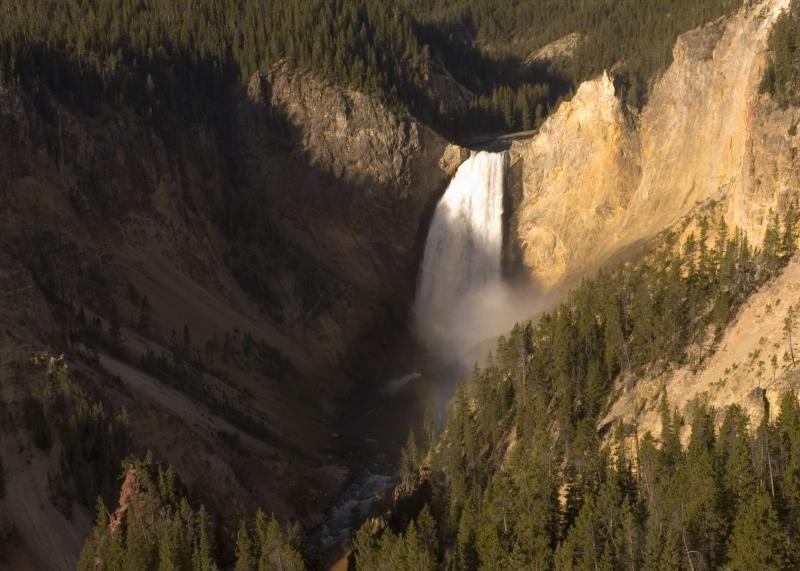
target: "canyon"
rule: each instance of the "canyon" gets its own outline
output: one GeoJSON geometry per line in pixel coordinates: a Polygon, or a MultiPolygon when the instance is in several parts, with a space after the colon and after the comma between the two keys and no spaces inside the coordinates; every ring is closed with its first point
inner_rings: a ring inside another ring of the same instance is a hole
{"type": "MultiPolygon", "coordinates": [[[[769,30],[789,0],[763,0],[679,37],[670,66],[654,85],[648,103],[638,112],[625,105],[609,72],[584,83],[532,135],[501,143],[502,153],[477,152],[450,142],[415,118],[390,110],[375,97],[337,86],[281,65],[254,74],[225,107],[224,130],[201,124],[174,131],[148,123],[131,110],[110,105],[87,113],[45,91],[35,96],[11,86],[0,86],[0,373],[5,380],[0,393],[0,448],[7,478],[0,525],[13,526],[20,540],[9,556],[21,566],[73,569],[92,518],[91,509],[72,501],[68,510],[55,507],[51,482],[60,469],[59,445],[41,451],[21,426],[27,402],[45,389],[48,375],[65,366],[110,408],[127,410],[132,441],[173,465],[188,486],[233,529],[237,525],[231,505],[257,505],[311,528],[322,526],[335,499],[354,479],[354,466],[345,461],[358,440],[338,432],[352,409],[368,409],[394,379],[399,392],[420,382],[412,354],[423,350],[447,355],[428,368],[447,378],[450,362],[481,360],[484,342],[562,300],[569,288],[601,268],[641,259],[669,230],[683,237],[698,230],[701,217],[742,229],[755,244],[763,237],[770,211],[781,212],[800,197],[797,114],[760,92],[769,30]],[[192,376],[176,385],[143,366],[151,356],[173,353],[183,341],[192,376]],[[121,343],[115,348],[100,334],[93,344],[75,331],[79,311],[103,333],[119,326],[121,343]],[[152,309],[145,326],[140,315],[144,297],[152,309]],[[476,296],[489,306],[470,317],[476,296]]],[[[657,433],[657,405],[662,395],[685,413],[699,395],[717,406],[743,401],[755,417],[762,413],[759,380],[736,369],[762,346],[781,353],[787,341],[779,330],[790,308],[800,302],[796,259],[744,307],[713,354],[701,366],[620,379],[602,427],[624,419],[657,433]]],[[[764,393],[771,402],[798,377],[785,363],[764,393]]],[[[387,404],[410,426],[422,413],[398,410],[402,399],[387,404]]]]}

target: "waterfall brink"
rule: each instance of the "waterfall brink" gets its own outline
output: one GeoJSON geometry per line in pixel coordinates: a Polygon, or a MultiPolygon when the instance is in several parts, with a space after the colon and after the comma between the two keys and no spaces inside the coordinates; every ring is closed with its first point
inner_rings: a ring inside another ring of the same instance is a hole
{"type": "Polygon", "coordinates": [[[477,322],[482,310],[502,289],[501,279],[503,196],[506,153],[477,152],[472,154],[460,167],[437,206],[426,242],[414,310],[419,335],[432,349],[445,350],[452,354],[488,336],[488,323],[477,322]]]}

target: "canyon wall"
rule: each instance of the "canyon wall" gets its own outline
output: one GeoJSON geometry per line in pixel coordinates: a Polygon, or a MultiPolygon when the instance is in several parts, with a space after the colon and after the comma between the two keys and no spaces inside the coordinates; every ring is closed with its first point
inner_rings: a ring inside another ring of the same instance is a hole
{"type": "MultiPolygon", "coordinates": [[[[743,229],[753,244],[761,244],[770,211],[783,213],[790,202],[800,199],[800,164],[798,160],[797,109],[782,109],[760,90],[770,29],[779,14],[789,6],[788,0],[768,0],[746,4],[736,15],[715,21],[679,37],[673,52],[673,63],[656,83],[646,106],[637,114],[623,106],[608,75],[582,84],[572,100],[561,105],[532,139],[513,143],[510,153],[514,211],[510,219],[510,257],[545,289],[554,289],[604,265],[611,265],[642,255],[663,230],[672,229],[684,234],[694,230],[700,217],[725,218],[729,226],[743,229]]],[[[790,309],[800,307],[800,290],[797,283],[798,263],[795,259],[780,278],[764,286],[745,306],[714,349],[694,347],[690,362],[673,370],[647,371],[643,377],[626,373],[619,378],[602,428],[621,420],[636,422],[641,433],[660,430],[659,405],[663,397],[689,419],[696,398],[720,409],[732,403],[741,403],[756,421],[764,414],[764,397],[775,406],[782,391],[793,388],[798,380],[789,337],[784,328],[790,309]]]]}
{"type": "Polygon", "coordinates": [[[623,106],[607,74],[581,85],[573,99],[561,105],[531,140],[514,143],[510,151],[512,171],[522,192],[511,222],[511,233],[519,244],[519,259],[536,281],[549,288],[610,261],[636,251],[641,245],[700,206],[713,201],[725,204],[728,223],[742,227],[754,241],[761,242],[768,209],[784,204],[797,188],[795,154],[797,143],[792,112],[778,110],[768,97],[759,93],[769,32],[779,13],[788,7],[788,0],[771,0],[746,4],[736,15],[718,20],[680,36],[674,48],[672,64],[655,85],[649,101],[638,115],[623,106]]]}
{"type": "Polygon", "coordinates": [[[231,101],[219,102],[224,120],[163,124],[118,102],[101,101],[88,112],[43,90],[34,96],[12,87],[0,87],[0,386],[0,455],[5,466],[5,499],[0,499],[0,534],[14,526],[21,548],[10,557],[33,568],[73,569],[95,507],[68,499],[73,483],[62,471],[59,445],[43,451],[33,441],[26,418],[28,403],[45,393],[54,367],[67,369],[91,399],[114,411],[127,410],[134,451],[153,450],[157,459],[171,463],[198,498],[224,517],[236,517],[232,504],[255,506],[314,525],[344,479],[346,468],[332,464],[332,424],[338,404],[352,386],[354,365],[367,351],[376,362],[404,325],[405,309],[413,298],[416,265],[433,208],[465,154],[412,118],[395,115],[373,99],[281,68],[253,78],[246,89],[232,88],[231,101]],[[141,309],[145,295],[151,309],[144,324],[141,309]]]}

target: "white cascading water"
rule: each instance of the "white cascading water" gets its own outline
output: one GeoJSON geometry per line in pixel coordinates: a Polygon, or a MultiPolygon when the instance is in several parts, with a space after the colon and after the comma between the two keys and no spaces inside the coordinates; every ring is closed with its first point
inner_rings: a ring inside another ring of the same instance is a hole
{"type": "Polygon", "coordinates": [[[414,310],[419,335],[434,349],[456,352],[483,338],[486,331],[476,320],[476,310],[501,289],[501,276],[503,196],[506,153],[477,152],[472,154],[460,167],[437,206],[427,238],[414,310]]]}
{"type": "MultiPolygon", "coordinates": [[[[418,331],[423,340],[442,357],[456,358],[474,342],[499,332],[497,316],[507,314],[508,304],[501,278],[502,228],[505,153],[480,152],[473,155],[461,165],[436,209],[427,238],[415,305],[415,314],[418,331]]],[[[375,497],[390,488],[395,481],[394,477],[384,474],[387,466],[373,466],[355,479],[331,510],[321,532],[321,543],[327,547],[341,545],[349,536],[354,513],[361,517],[367,516],[372,508],[375,497]]],[[[421,372],[412,372],[386,382],[378,392],[389,403],[395,403],[396,397],[424,378],[421,372]]],[[[364,446],[373,446],[377,441],[367,439],[364,446]]],[[[376,409],[368,405],[370,416],[376,409]]]]}

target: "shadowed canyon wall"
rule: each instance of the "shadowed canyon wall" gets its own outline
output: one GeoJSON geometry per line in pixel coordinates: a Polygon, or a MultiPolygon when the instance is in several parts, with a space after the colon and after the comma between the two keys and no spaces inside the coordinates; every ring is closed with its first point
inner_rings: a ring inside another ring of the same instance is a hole
{"type": "Polygon", "coordinates": [[[0,525],[14,525],[22,546],[37,546],[15,555],[41,568],[73,568],[94,508],[69,500],[58,511],[51,481],[59,481],[67,499],[76,482],[61,469],[59,445],[43,451],[34,444],[25,419],[28,403],[43,397],[53,372],[64,366],[92,400],[112,411],[126,410],[134,451],[149,449],[176,468],[185,482],[211,508],[235,517],[227,508],[239,501],[313,524],[321,520],[326,502],[342,483],[347,471],[331,459],[331,423],[357,372],[370,367],[402,331],[415,285],[416,267],[433,207],[465,155],[413,118],[398,118],[374,99],[278,68],[252,79],[245,93],[232,88],[230,100],[220,102],[224,120],[184,124],[175,130],[109,101],[88,114],[43,91],[35,95],[0,86],[0,341],[2,456],[6,469],[6,492],[0,525]],[[48,348],[55,354],[32,359],[48,348]]]}

